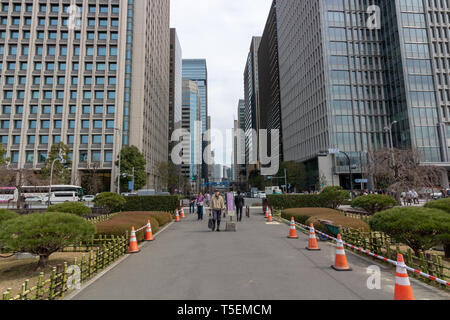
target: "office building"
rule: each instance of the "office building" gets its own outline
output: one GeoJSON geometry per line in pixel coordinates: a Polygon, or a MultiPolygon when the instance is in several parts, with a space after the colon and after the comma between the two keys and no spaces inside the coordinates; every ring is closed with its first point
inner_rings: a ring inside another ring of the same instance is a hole
{"type": "Polygon", "coordinates": [[[169,160],[174,143],[170,141],[174,130],[181,128],[182,92],[182,49],[175,28],[171,28],[170,33],[170,72],[169,77],[170,81],[169,88],[169,131],[168,135],[169,139],[169,160]]]}
{"type": "Polygon", "coordinates": [[[268,131],[267,150],[271,156],[274,150],[271,144],[272,130],[278,130],[280,138],[278,144],[280,162],[283,161],[282,148],[281,106],[280,101],[279,67],[278,54],[277,18],[276,17],[276,0],[274,0],[271,7],[264,31],[261,40],[258,52],[259,95],[259,101],[260,117],[259,121],[260,129],[264,129],[268,131]]]}
{"type": "Polygon", "coordinates": [[[28,168],[39,170],[45,163],[52,144],[62,141],[70,147],[72,160],[72,184],[80,184],[82,174],[94,167],[103,178],[105,190],[114,189],[118,170],[114,164],[122,145],[136,145],[147,160],[147,189],[157,185],[153,167],[156,162],[167,161],[168,155],[169,59],[170,36],[169,29],[169,0],[135,1],[128,0],[82,1],[61,0],[57,1],[28,0],[24,1],[0,1],[0,74],[1,78],[0,97],[0,140],[7,148],[11,169],[28,168]]]}
{"type": "MultiPolygon", "coordinates": [[[[304,188],[312,188],[320,177],[325,179],[327,185],[341,185],[349,189],[349,164],[343,154],[317,157],[321,150],[336,148],[347,153],[350,157],[355,179],[361,177],[361,168],[366,162],[367,151],[390,147],[389,134],[385,128],[397,121],[393,126],[394,147],[399,148],[411,147],[421,152],[423,163],[449,168],[447,139],[449,92],[446,82],[449,77],[448,38],[445,34],[448,30],[448,19],[446,2],[414,0],[376,1],[311,0],[307,1],[286,0],[277,2],[276,12],[279,54],[281,109],[284,159],[305,162],[309,178],[304,188]],[[381,12],[379,22],[366,12],[373,3],[380,6],[381,12]]],[[[443,179],[443,186],[448,185],[447,174],[443,179]]]]}
{"type": "Polygon", "coordinates": [[[244,84],[245,106],[245,146],[246,170],[247,178],[251,171],[259,169],[258,162],[258,143],[259,121],[259,91],[258,68],[258,51],[261,40],[261,37],[253,37],[251,43],[250,48],[244,72],[244,84]]]}
{"type": "MultiPolygon", "coordinates": [[[[208,129],[208,76],[206,60],[204,59],[183,59],[182,64],[182,71],[183,79],[188,79],[196,82],[198,86],[201,99],[201,119],[202,125],[201,129],[202,133],[202,137],[208,129]]],[[[202,171],[200,176],[205,182],[208,178],[208,170],[207,165],[203,158],[202,163],[202,171]]],[[[208,145],[207,141],[202,141],[202,153],[208,145]]]]}
{"type": "Polygon", "coordinates": [[[186,135],[183,136],[182,145],[183,149],[182,154],[182,158],[183,162],[181,166],[181,174],[190,180],[195,191],[200,183],[201,173],[201,148],[202,144],[201,137],[201,97],[199,88],[196,82],[188,79],[183,79],[182,119],[182,129],[186,130],[186,135]]]}

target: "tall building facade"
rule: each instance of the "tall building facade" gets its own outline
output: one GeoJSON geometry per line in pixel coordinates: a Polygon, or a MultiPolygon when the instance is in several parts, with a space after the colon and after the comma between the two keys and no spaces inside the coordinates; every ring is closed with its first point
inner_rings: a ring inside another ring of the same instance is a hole
{"type": "Polygon", "coordinates": [[[154,162],[167,161],[168,106],[169,102],[169,0],[142,1],[120,0],[94,1],[69,1],[21,0],[15,1],[0,1],[0,74],[2,81],[0,89],[0,138],[11,159],[10,169],[29,168],[39,170],[44,164],[53,143],[63,142],[70,147],[72,160],[72,184],[79,184],[83,173],[95,167],[104,177],[106,186],[114,190],[118,170],[114,164],[122,145],[136,145],[147,159],[147,187],[152,189],[157,178],[153,173],[154,162]]]}
{"type": "Polygon", "coordinates": [[[197,82],[187,79],[183,79],[182,119],[182,129],[186,130],[186,135],[183,136],[182,146],[183,148],[183,163],[181,166],[181,174],[197,185],[201,176],[201,153],[202,149],[201,130],[201,94],[197,82]]]}
{"type": "Polygon", "coordinates": [[[245,135],[246,123],[245,118],[246,120],[246,104],[244,99],[240,99],[238,103],[237,111],[238,117],[236,122],[234,131],[236,136],[234,143],[236,147],[235,146],[235,151],[234,158],[236,166],[235,167],[235,182],[239,182],[239,183],[243,181],[246,174],[246,139],[245,135]],[[237,132],[243,132],[243,136],[238,139],[237,132]],[[241,159],[238,158],[239,153],[241,155],[241,159]]]}
{"type": "Polygon", "coordinates": [[[181,128],[182,108],[182,49],[175,28],[171,28],[170,32],[170,68],[169,103],[169,131],[168,135],[169,139],[169,159],[174,144],[170,141],[174,130],[181,128]]]}
{"type": "Polygon", "coordinates": [[[276,0],[274,0],[271,7],[264,31],[261,40],[258,52],[259,95],[259,107],[260,111],[259,116],[260,129],[266,129],[268,133],[267,146],[267,150],[272,151],[271,139],[272,135],[272,130],[278,130],[280,139],[279,142],[279,151],[280,161],[283,161],[282,146],[281,108],[280,95],[279,70],[278,51],[277,19],[276,14],[276,0]]]}
{"type": "Polygon", "coordinates": [[[252,170],[258,170],[258,145],[259,119],[259,87],[258,64],[258,51],[262,37],[253,37],[251,43],[250,48],[244,72],[244,85],[245,107],[245,155],[247,167],[247,177],[252,170]],[[256,129],[256,134],[252,131],[256,129]]]}
{"type": "Polygon", "coordinates": [[[448,19],[446,2],[414,0],[373,1],[313,0],[305,1],[285,0],[277,2],[277,11],[280,77],[281,109],[283,133],[284,159],[304,162],[310,175],[307,187],[313,187],[318,178],[324,178],[328,185],[340,184],[348,188],[350,184],[348,163],[344,155],[317,157],[318,152],[331,148],[336,148],[349,154],[356,179],[365,163],[367,151],[390,147],[388,131],[384,130],[394,121],[399,121],[393,127],[394,147],[413,147],[421,152],[423,162],[448,168],[447,150],[448,90],[444,78],[448,79],[448,38],[442,36],[448,19]],[[381,10],[379,25],[372,23],[370,6],[377,4],[381,10]]]}
{"type": "MultiPolygon", "coordinates": [[[[208,79],[207,64],[205,59],[183,59],[182,64],[182,71],[183,79],[189,79],[196,82],[198,86],[200,94],[201,100],[201,108],[202,136],[206,133],[209,128],[208,127],[208,79]]],[[[208,178],[208,168],[203,158],[201,177],[205,182],[208,178]]],[[[203,141],[202,146],[202,153],[208,145],[207,141],[203,141]]]]}

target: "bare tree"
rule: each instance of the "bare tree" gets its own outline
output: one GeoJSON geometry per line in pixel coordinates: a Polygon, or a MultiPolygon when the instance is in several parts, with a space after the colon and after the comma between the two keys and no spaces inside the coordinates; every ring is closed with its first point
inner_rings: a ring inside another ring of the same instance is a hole
{"type": "Polygon", "coordinates": [[[81,179],[81,186],[85,189],[86,193],[87,194],[94,195],[101,192],[103,189],[103,184],[102,180],[99,175],[98,168],[99,170],[100,165],[98,162],[94,162],[96,163],[91,164],[91,169],[82,174],[81,179]]]}
{"type": "Polygon", "coordinates": [[[435,166],[425,165],[421,159],[421,154],[415,149],[382,149],[368,153],[368,163],[364,166],[363,170],[366,175],[372,177],[374,182],[375,188],[386,190],[391,193],[399,200],[401,192],[413,189],[432,188],[440,185],[440,181],[443,169],[435,166]]]}

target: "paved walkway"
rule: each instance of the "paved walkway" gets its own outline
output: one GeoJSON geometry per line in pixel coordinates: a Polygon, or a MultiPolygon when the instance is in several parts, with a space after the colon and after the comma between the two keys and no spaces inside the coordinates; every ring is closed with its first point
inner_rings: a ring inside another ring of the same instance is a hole
{"type": "MultiPolygon", "coordinates": [[[[334,258],[334,247],[324,242],[319,242],[322,252],[310,252],[305,249],[307,237],[299,232],[300,240],[287,239],[289,228],[286,224],[267,225],[262,215],[256,213],[259,209],[254,209],[250,219],[244,217],[244,221],[237,224],[237,232],[211,232],[207,227],[207,221],[197,222],[196,216],[187,214],[187,219],[173,224],[152,242],[143,247],[140,253],[132,255],[91,285],[80,292],[74,299],[101,299],[150,300],[167,299],[173,300],[194,299],[210,299],[214,300],[247,299],[295,300],[300,299],[381,299],[392,300],[394,295],[395,270],[382,266],[382,290],[369,290],[366,284],[369,276],[366,272],[367,267],[377,263],[347,252],[347,256],[353,272],[337,272],[330,268],[334,258]]],[[[449,295],[412,279],[413,289],[416,299],[450,299],[449,295]]]]}

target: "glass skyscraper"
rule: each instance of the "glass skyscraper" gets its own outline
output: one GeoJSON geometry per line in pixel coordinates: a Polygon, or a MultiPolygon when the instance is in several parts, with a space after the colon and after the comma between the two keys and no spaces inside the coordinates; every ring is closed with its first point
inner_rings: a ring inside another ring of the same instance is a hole
{"type": "MultiPolygon", "coordinates": [[[[317,154],[322,150],[337,148],[348,153],[357,178],[365,162],[367,151],[390,147],[389,135],[385,128],[393,122],[394,147],[400,148],[411,147],[421,152],[423,162],[449,168],[447,135],[450,94],[448,83],[450,57],[448,29],[449,15],[448,1],[421,0],[309,0],[305,1],[281,0],[277,2],[277,22],[280,75],[280,85],[284,159],[304,162],[307,166],[308,178],[307,187],[314,187],[318,177],[325,177],[328,185],[337,184],[349,187],[349,172],[347,159],[341,155],[318,159],[317,154]],[[378,5],[381,11],[379,22],[371,20],[373,12],[369,10],[372,5],[378,5]]],[[[443,179],[443,186],[449,185],[446,175],[443,179]]]]}

